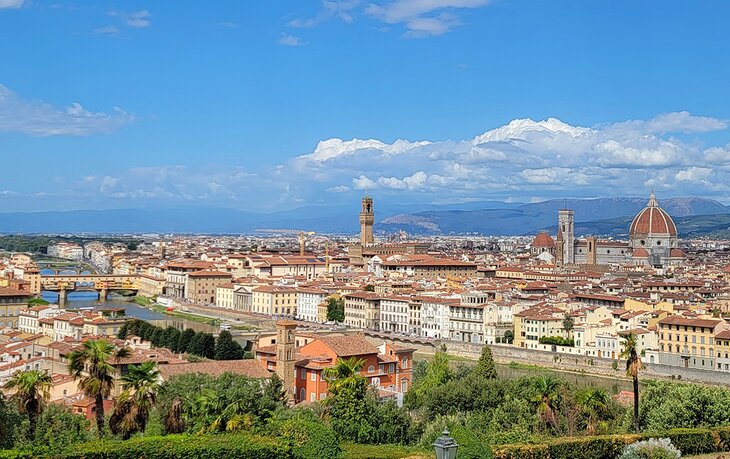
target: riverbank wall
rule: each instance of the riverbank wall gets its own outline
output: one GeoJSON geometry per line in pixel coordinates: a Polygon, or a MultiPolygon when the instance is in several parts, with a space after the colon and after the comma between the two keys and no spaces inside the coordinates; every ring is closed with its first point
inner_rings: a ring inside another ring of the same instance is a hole
{"type": "MultiPolygon", "coordinates": [[[[489,345],[495,362],[503,364],[517,363],[542,367],[564,371],[579,372],[601,376],[625,378],[625,361],[557,352],[526,349],[504,344],[489,345]]],[[[679,367],[657,364],[644,363],[645,367],[642,373],[642,378],[659,379],[667,379],[708,384],[730,386],[730,374],[723,372],[679,367]]],[[[433,354],[444,344],[449,355],[471,359],[478,359],[481,354],[484,345],[444,340],[424,341],[398,337],[387,338],[401,345],[416,349],[416,351],[428,354],[433,354]]],[[[373,334],[372,337],[383,338],[380,334],[373,334]]]]}

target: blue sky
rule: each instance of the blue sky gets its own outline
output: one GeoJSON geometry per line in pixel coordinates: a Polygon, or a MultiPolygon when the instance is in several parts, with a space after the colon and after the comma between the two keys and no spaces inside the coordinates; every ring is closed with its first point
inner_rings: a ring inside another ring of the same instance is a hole
{"type": "Polygon", "coordinates": [[[730,1],[369,0],[289,0],[190,2],[0,0],[0,152],[3,172],[0,184],[0,211],[61,209],[208,206],[270,211],[305,205],[355,203],[366,189],[379,198],[406,203],[455,203],[490,199],[527,201],[563,197],[644,196],[654,187],[660,197],[697,195],[730,202],[730,51],[730,1]]]}

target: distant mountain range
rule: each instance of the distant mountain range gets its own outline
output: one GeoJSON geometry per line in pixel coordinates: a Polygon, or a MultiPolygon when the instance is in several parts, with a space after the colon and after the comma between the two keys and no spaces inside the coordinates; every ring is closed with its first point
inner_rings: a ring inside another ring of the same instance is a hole
{"type": "MultiPolygon", "coordinates": [[[[382,220],[376,229],[388,232],[403,230],[415,234],[452,234],[475,233],[493,235],[531,234],[541,230],[556,231],[558,209],[568,208],[575,210],[576,234],[618,235],[626,234],[631,220],[647,203],[647,198],[599,198],[597,199],[580,199],[552,200],[528,204],[517,204],[507,207],[472,210],[437,210],[395,215],[382,220]]],[[[705,216],[729,214],[730,208],[716,201],[703,198],[690,197],[661,200],[660,204],[674,219],[687,218],[681,222],[696,235],[704,230],[704,225],[712,226],[713,231],[722,226],[722,218],[693,220],[694,216],[705,216]]]]}
{"type": "MultiPolygon", "coordinates": [[[[0,233],[206,233],[229,234],[250,233],[260,229],[297,229],[327,233],[355,233],[359,229],[359,204],[353,208],[338,206],[310,206],[272,213],[261,213],[219,208],[148,209],[85,210],[61,212],[26,212],[0,213],[0,233]]],[[[627,233],[629,224],[634,215],[646,205],[647,198],[601,198],[585,199],[552,200],[529,204],[486,201],[452,205],[405,205],[376,202],[376,233],[389,233],[404,230],[411,234],[458,234],[475,233],[489,235],[508,235],[533,234],[540,230],[555,231],[558,210],[565,207],[575,210],[576,233],[621,236],[627,233]]],[[[730,208],[714,200],[692,197],[661,200],[660,204],[675,220],[681,234],[693,236],[730,233],[730,208]]]]}

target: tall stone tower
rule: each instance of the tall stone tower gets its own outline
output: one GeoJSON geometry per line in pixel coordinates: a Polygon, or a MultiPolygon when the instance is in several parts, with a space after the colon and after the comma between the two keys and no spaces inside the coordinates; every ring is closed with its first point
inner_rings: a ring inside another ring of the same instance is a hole
{"type": "Polygon", "coordinates": [[[574,210],[562,209],[564,210],[559,210],[558,217],[559,233],[562,233],[563,243],[563,260],[562,258],[563,265],[568,264],[572,264],[575,262],[574,249],[574,244],[575,240],[574,233],[574,210]]]}
{"type": "Polygon", "coordinates": [[[373,200],[368,194],[362,199],[362,208],[359,216],[360,224],[360,243],[363,247],[374,243],[373,230],[374,219],[373,200]]]}
{"type": "Polygon", "coordinates": [[[276,371],[277,375],[281,378],[287,395],[290,402],[295,400],[296,383],[295,376],[295,330],[297,326],[297,322],[287,320],[276,321],[277,335],[276,348],[277,352],[276,371]]]}
{"type": "Polygon", "coordinates": [[[587,253],[586,264],[594,266],[597,265],[597,244],[598,240],[596,236],[590,236],[586,238],[587,248],[587,253]]]}

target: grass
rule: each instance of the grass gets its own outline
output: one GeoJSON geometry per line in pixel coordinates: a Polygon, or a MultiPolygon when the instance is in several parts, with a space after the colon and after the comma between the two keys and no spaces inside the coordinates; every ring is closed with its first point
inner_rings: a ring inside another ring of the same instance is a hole
{"type": "Polygon", "coordinates": [[[426,450],[414,447],[409,447],[397,445],[373,445],[351,444],[347,443],[342,445],[344,459],[431,459],[435,458],[435,453],[431,450],[426,450]]]}
{"type": "Polygon", "coordinates": [[[133,300],[137,304],[156,312],[169,316],[188,320],[213,325],[219,325],[221,320],[191,313],[176,311],[168,311],[166,307],[155,303],[151,299],[141,296],[135,296],[133,300]]]}
{"type": "Polygon", "coordinates": [[[730,459],[730,453],[725,452],[727,453],[713,453],[695,456],[685,456],[684,455],[685,459],[730,459]]]}

